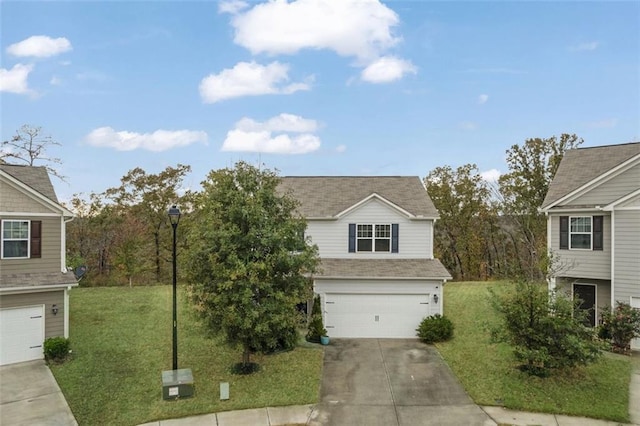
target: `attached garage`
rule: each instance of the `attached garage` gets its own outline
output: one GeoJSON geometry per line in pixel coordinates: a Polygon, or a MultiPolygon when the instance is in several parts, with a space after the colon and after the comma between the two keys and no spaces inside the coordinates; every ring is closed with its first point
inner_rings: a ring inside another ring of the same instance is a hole
{"type": "Polygon", "coordinates": [[[0,365],[3,365],[43,358],[43,345],[45,333],[44,324],[44,305],[35,306],[16,308],[0,309],[0,365]]]}

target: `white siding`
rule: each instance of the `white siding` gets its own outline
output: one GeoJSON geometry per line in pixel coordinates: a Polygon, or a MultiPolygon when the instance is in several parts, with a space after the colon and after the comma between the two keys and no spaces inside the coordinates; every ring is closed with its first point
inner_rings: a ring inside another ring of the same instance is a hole
{"type": "Polygon", "coordinates": [[[640,210],[622,210],[620,211],[615,211],[615,244],[616,246],[614,260],[614,285],[615,299],[629,304],[630,297],[640,297],[640,210]]]}
{"type": "Polygon", "coordinates": [[[603,215],[603,240],[604,246],[602,251],[596,250],[560,250],[559,245],[559,220],[560,214],[554,214],[550,216],[550,224],[551,228],[549,246],[555,257],[555,263],[553,267],[557,271],[556,276],[582,277],[586,278],[607,280],[611,280],[611,219],[606,212],[594,212],[590,213],[571,214],[571,216],[603,215]]]}
{"type": "Polygon", "coordinates": [[[640,187],[640,164],[622,173],[599,185],[585,194],[569,202],[568,204],[575,205],[599,205],[603,206],[612,202],[636,190],[640,187]]]}
{"type": "Polygon", "coordinates": [[[432,235],[433,221],[427,220],[411,220],[396,210],[377,199],[373,199],[338,220],[308,220],[307,235],[311,237],[312,242],[318,246],[320,257],[332,258],[433,258],[432,245],[432,235]],[[348,253],[348,225],[351,223],[391,224],[395,223],[399,224],[399,253],[348,253]]]}

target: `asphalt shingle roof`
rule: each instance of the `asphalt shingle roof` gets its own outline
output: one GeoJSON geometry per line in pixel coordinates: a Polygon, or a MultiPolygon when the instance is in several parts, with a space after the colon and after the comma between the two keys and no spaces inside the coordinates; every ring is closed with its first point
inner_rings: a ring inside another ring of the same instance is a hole
{"type": "Polygon", "coordinates": [[[337,177],[319,176],[315,177],[283,177],[278,189],[283,192],[290,192],[301,204],[299,209],[301,214],[308,218],[331,218],[375,193],[403,209],[416,216],[431,217],[438,217],[438,213],[419,177],[415,176],[392,176],[370,177],[341,176],[337,177]]]}
{"type": "Polygon", "coordinates": [[[401,278],[424,279],[451,279],[451,275],[441,263],[438,259],[363,259],[341,258],[322,258],[319,270],[314,276],[316,278],[337,278],[382,279],[401,278]]]}
{"type": "Polygon", "coordinates": [[[552,181],[542,206],[544,208],[617,166],[640,153],[640,142],[630,143],[569,150],[565,153],[552,181]]]}
{"type": "Polygon", "coordinates": [[[39,287],[72,285],[77,286],[77,281],[73,273],[69,272],[65,274],[61,272],[52,272],[48,273],[31,273],[9,274],[0,276],[0,290],[9,289],[19,287],[39,287]]]}
{"type": "Polygon", "coordinates": [[[59,203],[49,176],[45,167],[37,166],[29,166],[5,164],[0,164],[0,169],[40,193],[54,202],[59,203]]]}

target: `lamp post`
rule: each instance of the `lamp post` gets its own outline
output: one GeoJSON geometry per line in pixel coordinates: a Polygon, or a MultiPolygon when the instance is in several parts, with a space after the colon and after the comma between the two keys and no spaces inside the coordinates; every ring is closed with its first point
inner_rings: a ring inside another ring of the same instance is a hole
{"type": "Polygon", "coordinates": [[[181,215],[180,211],[175,204],[168,210],[168,214],[173,231],[173,283],[172,281],[173,289],[173,366],[173,370],[178,370],[177,353],[177,273],[176,250],[176,231],[181,215]]]}

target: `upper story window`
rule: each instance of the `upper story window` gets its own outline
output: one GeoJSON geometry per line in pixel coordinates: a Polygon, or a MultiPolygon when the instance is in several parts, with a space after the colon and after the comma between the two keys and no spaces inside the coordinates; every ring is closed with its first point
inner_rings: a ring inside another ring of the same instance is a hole
{"type": "Polygon", "coordinates": [[[0,249],[2,259],[16,259],[37,258],[41,257],[41,221],[19,220],[2,220],[1,231],[0,230],[1,244],[0,249]]]}
{"type": "Polygon", "coordinates": [[[398,253],[398,224],[349,224],[349,252],[375,252],[398,253]]]}
{"type": "Polygon", "coordinates": [[[573,217],[565,216],[560,216],[560,249],[583,250],[603,250],[603,216],[577,216],[573,217]]]}

